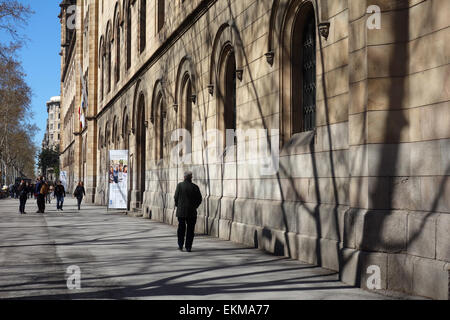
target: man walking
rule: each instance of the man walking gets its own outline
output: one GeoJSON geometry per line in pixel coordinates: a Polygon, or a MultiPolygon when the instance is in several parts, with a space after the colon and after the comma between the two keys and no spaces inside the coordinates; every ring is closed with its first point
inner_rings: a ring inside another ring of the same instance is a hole
{"type": "Polygon", "coordinates": [[[59,210],[63,211],[63,207],[64,199],[66,196],[65,188],[64,187],[61,182],[62,181],[58,181],[57,185],[54,192],[57,199],[57,208],[58,212],[59,210]]]}
{"type": "Polygon", "coordinates": [[[48,192],[48,186],[44,180],[44,177],[40,177],[39,181],[36,186],[37,201],[38,209],[37,213],[45,213],[45,197],[48,192]]]}
{"type": "Polygon", "coordinates": [[[192,172],[186,172],[184,176],[184,182],[178,184],[175,194],[175,205],[177,208],[177,217],[179,222],[178,231],[178,242],[179,250],[182,252],[184,244],[188,252],[192,252],[192,246],[195,234],[195,227],[197,220],[197,210],[202,202],[202,196],[198,186],[192,183],[193,176],[192,172]]]}
{"type": "Polygon", "coordinates": [[[20,214],[26,214],[25,209],[26,204],[28,197],[29,189],[29,185],[23,180],[22,180],[20,185],[19,185],[18,189],[20,204],[19,208],[20,214]]]}
{"type": "Polygon", "coordinates": [[[78,210],[81,210],[81,205],[83,198],[86,194],[85,192],[84,183],[80,181],[73,194],[76,198],[77,198],[78,210]]]}
{"type": "MultiPolygon", "coordinates": [[[[41,197],[40,193],[42,185],[42,177],[39,177],[37,180],[35,188],[35,195],[37,203],[38,209],[39,210],[35,213],[41,213],[42,207],[41,197]]],[[[45,203],[44,204],[45,206],[45,203]]]]}
{"type": "Polygon", "coordinates": [[[54,191],[54,189],[53,184],[50,184],[49,187],[49,191],[47,195],[46,196],[46,202],[48,202],[48,204],[51,204],[51,199],[53,195],[54,191]]]}

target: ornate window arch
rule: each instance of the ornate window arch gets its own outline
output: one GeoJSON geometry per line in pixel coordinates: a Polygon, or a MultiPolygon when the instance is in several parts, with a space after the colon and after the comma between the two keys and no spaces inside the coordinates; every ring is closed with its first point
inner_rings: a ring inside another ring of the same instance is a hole
{"type": "Polygon", "coordinates": [[[132,53],[132,7],[131,0],[126,0],[126,46],[127,60],[126,64],[127,70],[131,67],[132,53]]]}
{"type": "Polygon", "coordinates": [[[219,28],[213,44],[213,49],[211,58],[210,75],[210,83],[209,88],[211,94],[216,94],[217,106],[217,128],[223,132],[224,140],[224,144],[226,141],[226,129],[237,129],[236,105],[237,85],[237,80],[242,81],[244,70],[244,53],[241,40],[234,24],[230,23],[226,23],[219,28]]]}
{"type": "Polygon", "coordinates": [[[128,112],[126,107],[125,106],[122,119],[123,119],[122,130],[122,136],[125,150],[128,150],[129,148],[129,133],[130,129],[128,112]]]}
{"type": "Polygon", "coordinates": [[[140,201],[143,201],[143,198],[146,187],[146,183],[147,157],[147,126],[148,122],[146,119],[146,100],[144,92],[141,90],[137,96],[136,109],[137,116],[136,119],[136,152],[136,166],[137,170],[135,170],[136,176],[136,183],[134,190],[140,190],[140,201]]]}
{"type": "Polygon", "coordinates": [[[103,136],[101,126],[98,131],[97,146],[98,150],[101,150],[103,145],[102,142],[103,144],[102,140],[103,142],[103,136]]]}
{"type": "Polygon", "coordinates": [[[287,143],[294,134],[315,130],[316,124],[316,50],[317,46],[316,21],[315,7],[312,1],[293,0],[287,5],[278,5],[278,10],[285,9],[281,12],[274,12],[272,16],[273,30],[280,30],[281,35],[278,45],[274,41],[274,35],[269,36],[269,46],[277,49],[281,65],[280,69],[281,93],[281,134],[282,144],[287,143]]]}
{"type": "Polygon", "coordinates": [[[153,95],[152,104],[152,116],[151,120],[154,125],[155,147],[155,160],[160,160],[164,159],[165,152],[164,151],[165,124],[167,117],[167,112],[166,101],[164,91],[162,86],[161,79],[156,83],[153,95]]]}
{"type": "Polygon", "coordinates": [[[220,60],[219,61],[219,83],[218,88],[219,122],[219,129],[225,132],[227,130],[237,130],[237,117],[236,94],[236,58],[234,49],[231,44],[227,43],[223,48],[220,60]]]}
{"type": "Polygon", "coordinates": [[[99,50],[99,65],[100,73],[99,71],[100,80],[99,93],[100,101],[102,101],[104,97],[104,87],[105,67],[105,53],[104,42],[104,38],[102,35],[100,39],[99,50]]]}
{"type": "Polygon", "coordinates": [[[108,94],[111,90],[111,74],[112,69],[111,67],[112,63],[111,59],[112,41],[112,34],[111,25],[110,21],[108,21],[106,29],[106,36],[105,38],[106,44],[106,91],[108,94]]]}
{"type": "Polygon", "coordinates": [[[193,117],[193,105],[197,103],[196,76],[191,59],[187,56],[181,60],[177,74],[175,94],[175,105],[177,106],[178,114],[178,127],[187,130],[191,136],[191,143],[187,145],[187,154],[192,153],[192,148],[193,144],[192,140],[193,134],[193,124],[195,120],[193,117]]]}
{"type": "Polygon", "coordinates": [[[115,83],[119,82],[121,73],[121,30],[122,18],[120,6],[120,5],[119,1],[116,5],[114,18],[115,42],[115,47],[116,51],[115,56],[115,83]]]}
{"type": "Polygon", "coordinates": [[[109,122],[107,122],[105,126],[104,143],[105,148],[108,149],[110,148],[110,133],[109,122]]]}
{"type": "Polygon", "coordinates": [[[114,118],[113,125],[113,129],[112,140],[114,147],[114,148],[118,148],[119,146],[120,137],[118,123],[118,119],[116,115],[114,118]]]}

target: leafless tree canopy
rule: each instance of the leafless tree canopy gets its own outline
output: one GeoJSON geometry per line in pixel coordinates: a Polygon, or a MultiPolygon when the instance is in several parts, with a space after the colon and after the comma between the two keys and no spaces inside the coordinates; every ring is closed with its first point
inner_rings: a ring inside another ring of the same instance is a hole
{"type": "Polygon", "coordinates": [[[18,169],[23,175],[32,176],[34,172],[34,165],[36,149],[32,141],[33,132],[36,132],[36,127],[30,124],[31,116],[30,110],[31,96],[31,90],[25,80],[25,74],[22,69],[21,62],[16,59],[17,50],[21,47],[25,38],[20,35],[19,28],[25,25],[29,16],[32,12],[30,8],[21,4],[17,1],[5,0],[0,0],[0,32],[9,35],[12,40],[8,43],[0,42],[0,163],[3,175],[8,175],[8,171],[12,168],[18,169]]]}

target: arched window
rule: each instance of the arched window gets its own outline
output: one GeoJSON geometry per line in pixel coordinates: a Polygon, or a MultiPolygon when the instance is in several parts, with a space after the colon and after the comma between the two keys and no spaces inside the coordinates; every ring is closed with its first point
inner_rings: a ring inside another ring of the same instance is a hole
{"type": "Polygon", "coordinates": [[[106,37],[106,69],[107,67],[106,74],[107,72],[106,79],[107,83],[106,84],[108,94],[111,90],[111,45],[112,41],[111,36],[111,31],[110,24],[109,22],[107,26],[106,37]]]}
{"type": "Polygon", "coordinates": [[[280,51],[282,62],[281,66],[282,70],[281,84],[282,90],[281,100],[282,111],[281,122],[282,136],[282,143],[286,143],[296,134],[315,130],[316,125],[316,22],[313,3],[310,1],[294,1],[291,6],[287,8],[287,12],[281,32],[280,51]]]}
{"type": "Polygon", "coordinates": [[[183,128],[184,128],[192,134],[192,86],[190,77],[188,75],[185,79],[182,91],[183,103],[183,128]]]}
{"type": "Polygon", "coordinates": [[[110,134],[109,123],[107,123],[105,127],[105,132],[104,141],[105,147],[108,151],[109,150],[110,140],[110,134]]]}
{"type": "Polygon", "coordinates": [[[104,47],[104,43],[103,36],[100,41],[99,51],[99,56],[100,62],[99,60],[100,76],[100,100],[103,100],[104,94],[104,80],[105,74],[104,76],[105,70],[105,58],[104,47]]]}
{"type": "Polygon", "coordinates": [[[126,48],[127,54],[127,68],[128,70],[131,66],[132,51],[132,28],[131,3],[132,2],[128,1],[126,12],[126,16],[127,22],[126,20],[127,40],[126,48]]]}
{"type": "Polygon", "coordinates": [[[192,153],[192,132],[193,134],[192,125],[193,121],[192,112],[192,85],[190,75],[186,74],[183,79],[181,90],[181,104],[182,102],[181,109],[181,127],[190,133],[191,139],[191,143],[185,146],[187,147],[186,153],[188,154],[192,153]]]}
{"type": "Polygon", "coordinates": [[[224,134],[224,139],[226,137],[227,130],[236,130],[237,126],[236,92],[236,59],[234,49],[230,43],[223,48],[219,68],[219,88],[218,92],[219,112],[219,128],[224,134]]]}
{"type": "Polygon", "coordinates": [[[128,150],[129,146],[129,133],[128,135],[129,129],[129,122],[127,113],[124,117],[123,130],[124,148],[126,150],[128,150]]]}
{"type": "Polygon", "coordinates": [[[165,105],[163,96],[162,92],[159,92],[156,97],[156,123],[155,128],[156,146],[156,150],[155,159],[160,160],[164,158],[164,126],[166,114],[165,105]]]}
{"type": "Polygon", "coordinates": [[[118,148],[119,136],[118,125],[118,121],[116,116],[114,119],[113,131],[113,135],[112,140],[113,140],[114,148],[118,148]]]}
{"type": "Polygon", "coordinates": [[[145,0],[140,0],[140,24],[139,43],[140,53],[141,53],[145,50],[146,42],[146,23],[147,23],[146,19],[147,13],[146,15],[147,5],[146,6],[147,1],[145,0]]]}
{"type": "Polygon", "coordinates": [[[120,23],[120,14],[121,13],[117,12],[116,17],[116,22],[115,26],[116,32],[116,60],[115,77],[116,83],[119,82],[120,78],[120,74],[121,56],[121,42],[120,23]]]}
{"type": "Polygon", "coordinates": [[[97,149],[100,150],[101,150],[102,146],[102,130],[103,129],[99,128],[97,138],[97,149]]]}
{"type": "Polygon", "coordinates": [[[234,52],[230,51],[227,56],[226,64],[224,69],[225,99],[224,117],[225,123],[225,129],[231,129],[236,130],[236,120],[237,116],[236,107],[236,62],[234,52]]]}
{"type": "Polygon", "coordinates": [[[315,129],[316,125],[315,121],[316,117],[316,43],[315,20],[313,11],[309,11],[304,20],[298,18],[294,28],[294,36],[298,35],[292,42],[293,59],[292,68],[292,72],[294,88],[293,92],[299,93],[294,95],[292,101],[292,134],[296,133],[310,131],[315,129]]]}
{"type": "Polygon", "coordinates": [[[108,41],[107,54],[107,86],[108,94],[111,90],[111,53],[111,43],[112,42],[108,41]]]}
{"type": "Polygon", "coordinates": [[[157,31],[160,32],[164,26],[165,20],[165,0],[158,0],[157,17],[157,31]]]}
{"type": "Polygon", "coordinates": [[[145,106],[145,101],[144,94],[141,93],[139,97],[137,115],[138,115],[136,127],[137,131],[136,139],[137,149],[137,185],[135,189],[139,191],[140,201],[143,201],[143,196],[145,191],[146,185],[145,181],[146,173],[146,169],[147,135],[146,123],[147,123],[146,117],[145,106]]]}

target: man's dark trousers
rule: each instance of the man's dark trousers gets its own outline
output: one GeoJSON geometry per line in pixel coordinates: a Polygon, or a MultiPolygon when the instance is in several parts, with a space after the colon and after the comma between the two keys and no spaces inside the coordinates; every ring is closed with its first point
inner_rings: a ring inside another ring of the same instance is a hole
{"type": "Polygon", "coordinates": [[[27,197],[29,196],[20,196],[20,205],[19,209],[20,213],[24,214],[23,213],[25,212],[25,208],[27,200],[27,197]]]}
{"type": "Polygon", "coordinates": [[[60,197],[58,194],[57,199],[57,209],[63,209],[64,198],[65,197],[61,195],[60,197]]]}
{"type": "Polygon", "coordinates": [[[195,228],[197,220],[197,217],[192,217],[190,218],[178,218],[179,223],[178,230],[178,242],[179,248],[183,248],[183,247],[185,243],[185,248],[188,250],[192,249],[193,242],[195,234],[195,228]],[[186,238],[186,243],[185,240],[185,236],[186,238]]]}
{"type": "Polygon", "coordinates": [[[38,194],[37,199],[37,201],[38,209],[40,213],[44,213],[45,211],[45,196],[42,194],[38,194]]]}

